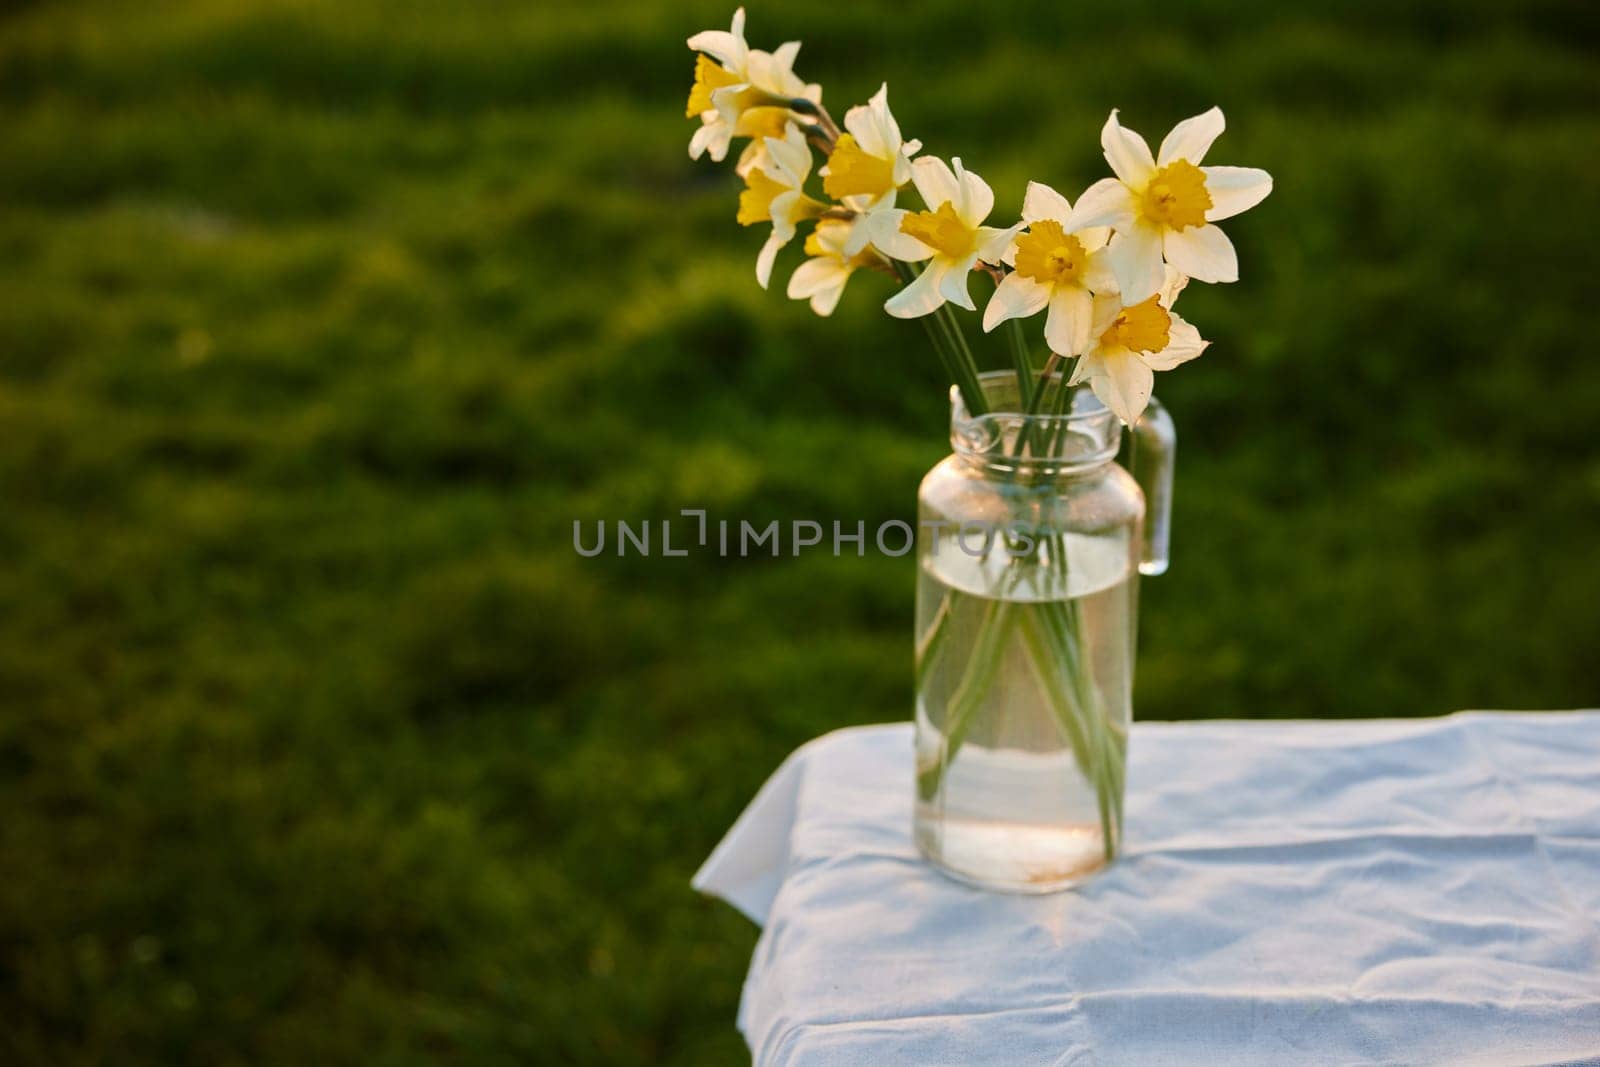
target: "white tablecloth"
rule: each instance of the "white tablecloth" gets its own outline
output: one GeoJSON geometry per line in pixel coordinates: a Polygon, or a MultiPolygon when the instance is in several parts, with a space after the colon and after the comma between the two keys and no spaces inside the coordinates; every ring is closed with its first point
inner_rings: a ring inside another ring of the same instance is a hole
{"type": "Polygon", "coordinates": [[[693,880],[696,888],[725,898],[764,927],[743,992],[738,1022],[759,1064],[1230,1064],[1600,1064],[1600,712],[1476,713],[1412,721],[1137,723],[1131,740],[1126,853],[1111,869],[1077,890],[1040,898],[987,894],[944,879],[921,861],[910,838],[912,749],[909,724],[844,729],[803,746],[777,771],[693,880]]]}

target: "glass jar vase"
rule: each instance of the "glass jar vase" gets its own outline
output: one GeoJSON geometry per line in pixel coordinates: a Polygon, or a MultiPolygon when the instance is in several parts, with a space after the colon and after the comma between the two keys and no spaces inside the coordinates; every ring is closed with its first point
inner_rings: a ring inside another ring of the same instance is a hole
{"type": "Polygon", "coordinates": [[[1123,442],[1123,425],[1086,387],[1069,387],[1056,378],[1036,409],[1063,414],[1023,414],[1015,375],[1007,370],[981,376],[990,414],[969,415],[958,389],[952,389],[951,454],[930,471],[920,486],[916,625],[916,841],[927,858],[948,874],[981,887],[1018,892],[1048,892],[1074,885],[1112,861],[1120,846],[1134,667],[1138,576],[1164,571],[1174,438],[1170,419],[1154,400],[1128,442],[1135,476],[1114,461],[1123,442]],[[1147,523],[1146,494],[1154,503],[1147,523]]]}

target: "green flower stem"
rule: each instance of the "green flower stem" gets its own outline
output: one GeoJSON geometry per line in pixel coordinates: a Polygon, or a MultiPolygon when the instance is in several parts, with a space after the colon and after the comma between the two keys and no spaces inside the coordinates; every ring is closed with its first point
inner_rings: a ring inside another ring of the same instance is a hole
{"type": "Polygon", "coordinates": [[[1108,781],[1111,787],[1111,799],[1116,825],[1120,834],[1125,790],[1127,747],[1127,733],[1117,725],[1106,721],[1104,734],[1107,744],[1107,754],[1105,763],[1108,773],[1108,781]]]}
{"type": "Polygon", "coordinates": [[[1066,734],[1081,772],[1090,781],[1096,780],[1098,773],[1096,754],[1090,747],[1088,731],[1079,708],[1068,705],[1057,675],[1049,669],[1056,658],[1055,643],[1052,635],[1047,632],[1048,624],[1040,617],[1032,616],[1022,630],[1034,671],[1054,715],[1066,734]]]}
{"type": "Polygon", "coordinates": [[[1030,404],[1027,409],[1027,415],[1034,416],[1041,412],[1051,379],[1063,359],[1060,355],[1052,352],[1047,359],[1035,386],[1030,404]]]}
{"type": "Polygon", "coordinates": [[[1082,651],[1081,637],[1083,633],[1080,606],[1076,600],[1063,603],[1061,624],[1065,643],[1075,650],[1071,664],[1072,678],[1077,687],[1080,706],[1093,734],[1093,743],[1098,753],[1096,761],[1098,772],[1089,778],[1096,788],[1106,860],[1114,858],[1120,829],[1126,740],[1119,745],[1114,736],[1117,732],[1101,703],[1088,666],[1077,653],[1082,651]]]}
{"type": "MultiPolygon", "coordinates": [[[[1030,391],[1022,390],[1026,398],[1025,413],[1030,419],[1041,412],[1051,377],[1061,358],[1058,354],[1051,352],[1037,381],[1030,391]]],[[[1031,425],[1025,420],[1023,432],[1019,432],[1013,447],[1013,457],[1021,458],[1025,445],[1032,447],[1036,456],[1047,455],[1044,447],[1047,442],[1045,433],[1034,427],[1031,434],[1026,431],[1031,425]]],[[[1022,346],[1019,366],[1017,372],[1020,380],[1027,362],[1025,344],[1020,337],[1020,326],[1016,320],[1011,320],[1016,329],[1016,342],[1022,346]]]]}
{"type": "Polygon", "coordinates": [[[1052,428],[1047,450],[1052,453],[1059,447],[1066,432],[1063,419],[1058,418],[1067,413],[1073,388],[1067,384],[1076,366],[1076,359],[1073,366],[1062,370],[1060,387],[1057,392],[1051,414],[1058,417],[1056,423],[1052,428]]]}
{"type": "Polygon", "coordinates": [[[955,605],[954,598],[958,595],[950,589],[941,600],[926,634],[918,643],[915,654],[914,673],[915,692],[920,693],[925,685],[928,674],[942,651],[948,637],[950,621],[955,605]]]}
{"type": "Polygon", "coordinates": [[[922,316],[922,323],[941,358],[947,374],[956,383],[969,414],[975,416],[988,413],[987,400],[983,393],[976,371],[965,366],[941,323],[931,316],[922,316]]]}
{"type": "Polygon", "coordinates": [[[1013,602],[991,600],[986,602],[977,642],[955,691],[946,705],[941,730],[944,735],[943,751],[938,762],[930,767],[918,769],[918,789],[922,800],[931,800],[937,793],[943,774],[963,742],[974,714],[992,690],[1017,616],[1017,605],[1013,602]]]}
{"type": "Polygon", "coordinates": [[[978,372],[976,360],[957,319],[948,303],[941,303],[934,313],[937,321],[941,323],[950,339],[953,350],[957,353],[961,363],[976,381],[978,372]]]}
{"type": "Polygon", "coordinates": [[[767,93],[769,103],[785,106],[790,110],[814,119],[828,138],[829,144],[828,153],[831,154],[833,144],[837,142],[841,132],[835,121],[824,107],[808,99],[801,97],[791,99],[774,97],[767,93]]]}
{"type": "MultiPolygon", "coordinates": [[[[1037,605],[1037,614],[1043,630],[1028,646],[1040,676],[1052,680],[1046,684],[1047,700],[1077,754],[1078,764],[1086,779],[1095,787],[1107,860],[1113,857],[1116,846],[1115,830],[1120,827],[1123,766],[1126,748],[1125,739],[1114,738],[1115,730],[1104,712],[1085,654],[1080,606],[1075,600],[1045,602],[1037,605]],[[1059,664],[1068,684],[1062,688],[1060,674],[1051,673],[1050,664],[1059,664]]],[[[1057,532],[1049,539],[1053,556],[1066,560],[1065,536],[1057,532]]]]}
{"type": "Polygon", "coordinates": [[[1118,733],[1105,717],[1096,700],[1082,701],[1081,695],[1093,692],[1092,686],[1084,687],[1080,684],[1079,700],[1069,702],[1057,676],[1047,666],[1054,661],[1066,660],[1069,672],[1075,680],[1086,677],[1076,654],[1062,655],[1070,643],[1061,643],[1058,629],[1062,621],[1048,619],[1056,612],[1045,610],[1046,626],[1028,628],[1025,633],[1031,659],[1050,708],[1072,747],[1080,772],[1095,789],[1105,858],[1109,861],[1114,858],[1120,839],[1125,739],[1118,743],[1118,733]]]}
{"type": "MultiPolygon", "coordinates": [[[[1029,648],[1043,677],[1051,678],[1047,663],[1061,663],[1069,680],[1068,687],[1046,683],[1050,706],[1075,750],[1080,771],[1095,790],[1106,860],[1114,858],[1121,821],[1121,810],[1126,744],[1106,717],[1081,656],[1081,622],[1076,601],[1043,604],[1044,637],[1029,648]]],[[[1058,675],[1051,682],[1060,683],[1058,675]]]]}
{"type": "Polygon", "coordinates": [[[956,364],[969,378],[972,391],[978,396],[977,407],[968,404],[968,414],[976,416],[990,412],[987,400],[982,391],[976,360],[960,325],[948,303],[942,303],[932,315],[950,346],[956,364]]]}
{"type": "MultiPolygon", "coordinates": [[[[958,328],[953,329],[954,323],[947,307],[941,307],[942,315],[922,316],[923,325],[950,378],[960,390],[969,414],[976,416],[988,413],[988,406],[979,381],[977,366],[972,354],[958,328]]],[[[910,284],[918,275],[909,264],[897,260],[892,262],[896,273],[904,284],[910,284]]]]}
{"type": "MultiPolygon", "coordinates": [[[[1014,318],[1008,321],[1007,333],[1013,364],[1017,378],[1020,399],[1023,409],[1029,411],[1034,410],[1034,388],[1033,373],[1021,320],[1014,318]]],[[[1041,384],[1038,391],[1042,394],[1044,386],[1041,384]]]]}

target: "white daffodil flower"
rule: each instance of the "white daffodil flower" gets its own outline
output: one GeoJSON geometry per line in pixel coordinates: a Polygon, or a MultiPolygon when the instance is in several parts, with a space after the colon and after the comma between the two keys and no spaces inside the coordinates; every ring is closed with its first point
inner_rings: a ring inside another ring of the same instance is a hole
{"type": "Polygon", "coordinates": [[[846,114],[844,122],[846,130],[837,140],[827,165],[822,171],[825,191],[858,214],[851,222],[846,249],[849,256],[858,255],[870,241],[870,216],[876,212],[894,208],[898,190],[912,178],[911,158],[921,147],[920,141],[903,141],[898,124],[888,107],[886,82],[866,105],[853,106],[846,114]]]}
{"type": "Polygon", "coordinates": [[[687,117],[700,117],[702,125],[692,136],[688,152],[693,160],[708,152],[713,161],[723,160],[733,137],[751,137],[735,169],[742,176],[764,159],[766,137],[783,137],[791,125],[791,111],[776,101],[801,97],[818,104],[821,98],[821,86],[804,83],[792,70],[801,42],[787,42],[772,53],[749,48],[744,36],[745,13],[742,7],[734,13],[730,31],[704,31],[687,39],[688,48],[700,52],[686,109],[687,117]]]}
{"type": "Polygon", "coordinates": [[[1067,356],[1079,355],[1086,349],[1090,335],[1093,292],[1116,287],[1104,251],[1110,231],[1104,227],[1092,227],[1073,233],[1065,229],[1071,214],[1070,201],[1047,185],[1030,181],[1026,191],[1022,215],[1029,229],[1015,237],[1001,258],[1014,268],[1000,283],[985,309],[983,328],[987,332],[1009,319],[1031,316],[1048,307],[1044,333],[1051,351],[1067,356]]]}
{"type": "Polygon", "coordinates": [[[745,175],[747,186],[740,196],[737,222],[746,226],[771,221],[773,230],[757,259],[756,274],[760,286],[767,288],[777,252],[793,238],[799,221],[820,216],[827,206],[804,193],[803,187],[812,166],[812,155],[803,133],[792,125],[783,138],[770,137],[764,138],[765,158],[745,175]]]}
{"type": "Polygon", "coordinates": [[[851,275],[862,267],[888,266],[874,250],[866,249],[851,253],[847,247],[852,228],[850,223],[841,220],[823,219],[805,241],[805,251],[812,257],[798,267],[792,275],[787,288],[787,295],[793,299],[808,299],[812,310],[821,317],[829,316],[834,310],[851,275]]]}
{"type": "Polygon", "coordinates": [[[1197,330],[1170,309],[1187,280],[1169,265],[1157,293],[1128,306],[1115,290],[1095,293],[1089,346],[1078,360],[1068,384],[1076,384],[1087,380],[1096,396],[1129,426],[1136,424],[1148,404],[1153,388],[1154,371],[1171,369],[1200,355],[1210,343],[1201,339],[1197,330]]]}
{"type": "Polygon", "coordinates": [[[980,259],[996,263],[1022,224],[1005,229],[982,225],[993,206],[993,191],[977,174],[964,170],[960,158],[952,159],[954,169],[937,157],[923,157],[912,161],[912,179],[924,202],[934,209],[915,213],[896,208],[873,213],[869,226],[872,243],[887,256],[908,262],[929,261],[918,277],[885,303],[885,310],[897,318],[911,318],[931,313],[948,301],[968,310],[977,310],[968,292],[968,276],[980,259]]]}
{"type": "Polygon", "coordinates": [[[1161,288],[1163,259],[1188,277],[1207,282],[1232,282],[1238,279],[1237,257],[1231,242],[1215,222],[1238,214],[1263,200],[1272,190],[1272,179],[1264,169],[1198,165],[1213,142],[1224,130],[1225,120],[1219,107],[1181,122],[1165,137],[1155,158],[1141,135],[1121,127],[1114,108],[1101,132],[1104,155],[1116,176],[1094,183],[1079,200],[1069,229],[1111,224],[1117,231],[1109,246],[1110,263],[1122,292],[1137,304],[1161,288]]]}

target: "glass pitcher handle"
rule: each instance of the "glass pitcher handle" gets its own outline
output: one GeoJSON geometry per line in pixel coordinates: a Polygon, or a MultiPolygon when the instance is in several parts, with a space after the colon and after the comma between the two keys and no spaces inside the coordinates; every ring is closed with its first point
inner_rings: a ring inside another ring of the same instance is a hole
{"type": "Polygon", "coordinates": [[[1146,503],[1139,568],[1141,575],[1161,575],[1168,569],[1170,524],[1176,437],[1173,421],[1164,407],[1152,396],[1143,415],[1131,432],[1129,447],[1131,472],[1144,494],[1146,503]]]}

